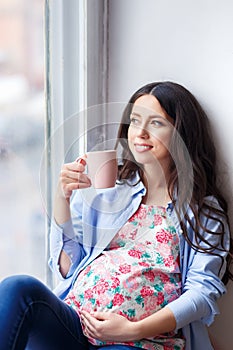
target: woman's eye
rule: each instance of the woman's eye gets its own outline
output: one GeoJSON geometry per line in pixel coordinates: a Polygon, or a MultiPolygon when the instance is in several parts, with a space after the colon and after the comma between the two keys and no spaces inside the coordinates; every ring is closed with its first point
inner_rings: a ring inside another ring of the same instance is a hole
{"type": "Polygon", "coordinates": [[[133,117],[133,118],[130,119],[130,124],[135,125],[136,125],[140,122],[139,121],[138,119],[133,117]]]}
{"type": "Polygon", "coordinates": [[[156,120],[152,120],[151,123],[152,125],[158,127],[158,126],[162,126],[164,124],[160,121],[156,120]]]}

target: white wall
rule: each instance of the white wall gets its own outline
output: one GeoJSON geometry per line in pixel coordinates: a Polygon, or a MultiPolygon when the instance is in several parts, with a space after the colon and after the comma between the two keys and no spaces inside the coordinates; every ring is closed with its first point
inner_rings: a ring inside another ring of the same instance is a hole
{"type": "MultiPolygon", "coordinates": [[[[233,88],[233,2],[229,0],[220,1],[216,0],[145,0],[110,0],[109,35],[109,102],[126,102],[135,90],[146,83],[157,80],[171,80],[185,85],[199,100],[209,115],[214,128],[217,148],[219,152],[220,168],[220,174],[230,205],[230,216],[233,217],[233,149],[232,145],[233,125],[233,100],[232,96],[233,88]]],[[[230,283],[228,294],[220,302],[221,315],[216,318],[212,331],[218,350],[231,350],[233,339],[233,287],[230,283]]]]}

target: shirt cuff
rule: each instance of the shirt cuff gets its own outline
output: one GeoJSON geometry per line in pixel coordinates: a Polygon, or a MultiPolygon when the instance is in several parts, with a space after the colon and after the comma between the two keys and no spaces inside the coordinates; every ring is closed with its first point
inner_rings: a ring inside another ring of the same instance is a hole
{"type": "Polygon", "coordinates": [[[194,321],[201,320],[208,325],[212,323],[215,315],[219,313],[217,307],[216,308],[214,313],[208,304],[201,294],[195,291],[188,291],[183,294],[177,299],[173,301],[168,305],[167,305],[173,313],[176,320],[176,331],[190,323],[194,321]]]}
{"type": "Polygon", "coordinates": [[[50,256],[48,264],[51,269],[51,270],[55,272],[59,279],[64,279],[61,274],[60,271],[60,267],[58,263],[60,254],[63,246],[63,229],[54,221],[56,220],[52,220],[50,230],[50,256]]]}

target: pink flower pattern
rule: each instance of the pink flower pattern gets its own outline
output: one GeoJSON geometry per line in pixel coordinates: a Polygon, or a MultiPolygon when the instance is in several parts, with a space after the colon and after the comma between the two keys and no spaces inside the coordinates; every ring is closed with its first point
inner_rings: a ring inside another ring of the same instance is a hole
{"type": "Polygon", "coordinates": [[[123,274],[128,273],[130,273],[131,269],[131,265],[127,264],[124,264],[119,267],[119,271],[123,274]]]}
{"type": "Polygon", "coordinates": [[[156,233],[156,237],[157,241],[161,243],[165,243],[167,244],[172,238],[172,234],[167,231],[168,230],[161,229],[160,231],[156,233]]]}
{"type": "Polygon", "coordinates": [[[144,286],[140,291],[140,295],[144,298],[148,296],[152,296],[154,294],[154,290],[147,286],[144,286]]]}
{"type": "MultiPolygon", "coordinates": [[[[105,311],[110,310],[123,316],[133,321],[139,320],[149,316],[180,296],[181,292],[181,281],[179,265],[179,239],[172,221],[165,208],[157,206],[151,206],[141,205],[137,211],[116,235],[102,254],[80,273],[73,288],[64,301],[79,313],[81,309],[92,311],[105,311]]],[[[133,342],[121,343],[149,350],[185,350],[185,340],[171,332],[167,336],[163,335],[157,337],[133,342]]],[[[105,342],[90,338],[89,342],[97,346],[113,344],[110,342],[105,342]]]]}

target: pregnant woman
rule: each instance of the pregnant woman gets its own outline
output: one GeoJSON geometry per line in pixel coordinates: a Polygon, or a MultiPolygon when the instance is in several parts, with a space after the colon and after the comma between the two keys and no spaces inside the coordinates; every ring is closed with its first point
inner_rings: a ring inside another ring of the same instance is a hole
{"type": "Polygon", "coordinates": [[[224,283],[228,272],[227,260],[230,248],[230,238],[227,213],[227,204],[216,183],[216,154],[205,113],[193,95],[185,88],[178,84],[170,82],[155,82],[144,86],[134,93],[125,109],[119,129],[116,148],[121,150],[117,183],[114,188],[96,191],[86,173],[86,156],[81,156],[77,160],[62,167],[54,205],[54,217],[51,227],[51,252],[50,265],[61,281],[53,292],[34,278],[27,276],[15,276],[5,279],[0,285],[0,314],[1,350],[14,349],[105,349],[212,350],[206,326],[210,325],[218,311],[216,301],[226,290],[224,283]]]}

